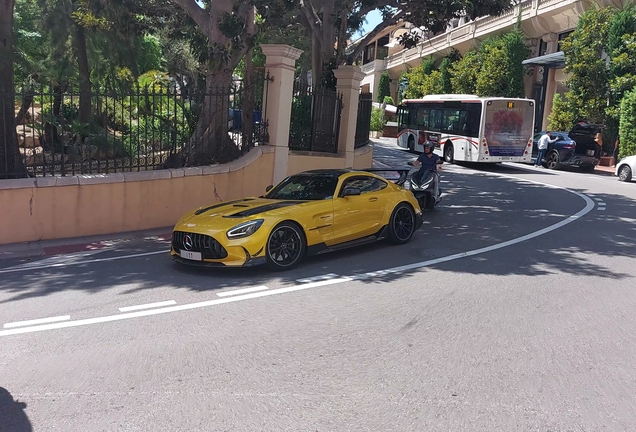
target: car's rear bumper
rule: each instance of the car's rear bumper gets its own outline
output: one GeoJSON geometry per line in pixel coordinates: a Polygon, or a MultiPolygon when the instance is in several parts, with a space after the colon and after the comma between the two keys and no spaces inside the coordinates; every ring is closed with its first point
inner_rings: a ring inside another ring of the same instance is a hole
{"type": "Polygon", "coordinates": [[[599,164],[600,160],[594,157],[576,154],[572,154],[568,157],[563,159],[561,162],[563,165],[574,166],[591,166],[589,165],[595,166],[599,164]]]}

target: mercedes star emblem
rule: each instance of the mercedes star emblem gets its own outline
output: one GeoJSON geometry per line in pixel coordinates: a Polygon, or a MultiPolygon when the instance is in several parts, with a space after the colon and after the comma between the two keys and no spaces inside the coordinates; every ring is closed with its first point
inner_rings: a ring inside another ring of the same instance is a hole
{"type": "Polygon", "coordinates": [[[192,237],[191,239],[190,235],[186,235],[184,238],[184,248],[189,251],[192,250],[193,244],[192,237]]]}

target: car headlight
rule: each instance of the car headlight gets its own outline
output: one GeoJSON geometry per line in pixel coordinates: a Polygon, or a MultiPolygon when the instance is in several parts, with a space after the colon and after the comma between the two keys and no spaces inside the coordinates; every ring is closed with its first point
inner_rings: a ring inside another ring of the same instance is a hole
{"type": "Polygon", "coordinates": [[[264,221],[263,219],[257,219],[240,224],[228,230],[226,234],[229,239],[234,239],[246,237],[251,235],[258,230],[264,221]]]}

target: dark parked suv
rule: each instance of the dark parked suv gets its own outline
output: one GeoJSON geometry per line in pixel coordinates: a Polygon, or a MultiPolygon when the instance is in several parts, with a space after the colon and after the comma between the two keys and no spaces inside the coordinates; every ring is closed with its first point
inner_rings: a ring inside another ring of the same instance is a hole
{"type": "MultiPolygon", "coordinates": [[[[570,132],[551,132],[551,139],[557,138],[557,142],[549,143],[544,157],[543,164],[549,169],[557,169],[563,166],[577,166],[587,172],[592,172],[600,160],[601,150],[594,140],[596,134],[601,132],[603,125],[586,122],[579,122],[574,126],[570,132]]],[[[546,132],[541,132],[534,135],[532,156],[536,159],[538,152],[538,142],[540,138],[546,132]]]]}

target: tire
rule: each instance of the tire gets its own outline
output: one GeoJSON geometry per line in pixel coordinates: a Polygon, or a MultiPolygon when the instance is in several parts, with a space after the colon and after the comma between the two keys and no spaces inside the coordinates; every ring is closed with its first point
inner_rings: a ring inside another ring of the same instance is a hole
{"type": "Polygon", "coordinates": [[[632,173],[631,168],[627,165],[622,165],[619,169],[618,173],[618,177],[619,181],[627,182],[631,181],[632,177],[632,173]]]}
{"type": "Polygon", "coordinates": [[[415,230],[415,212],[411,206],[403,202],[397,205],[392,214],[389,223],[389,242],[393,244],[406,244],[411,238],[415,230]]]}
{"type": "Polygon", "coordinates": [[[409,135],[407,146],[409,151],[412,152],[416,151],[415,150],[414,145],[414,137],[411,135],[409,135]]]}
{"type": "Polygon", "coordinates": [[[559,153],[557,151],[553,150],[551,151],[550,151],[546,157],[546,166],[548,169],[555,170],[560,168],[561,166],[559,153]]]}
{"type": "Polygon", "coordinates": [[[282,222],[275,227],[271,232],[268,238],[265,249],[267,264],[270,269],[278,271],[284,270],[288,270],[294,267],[301,261],[305,254],[306,250],[306,241],[302,229],[296,224],[292,222],[282,222]]]}
{"type": "Polygon", "coordinates": [[[444,145],[444,161],[448,163],[453,163],[454,161],[454,149],[452,144],[448,143],[444,145]]]}

